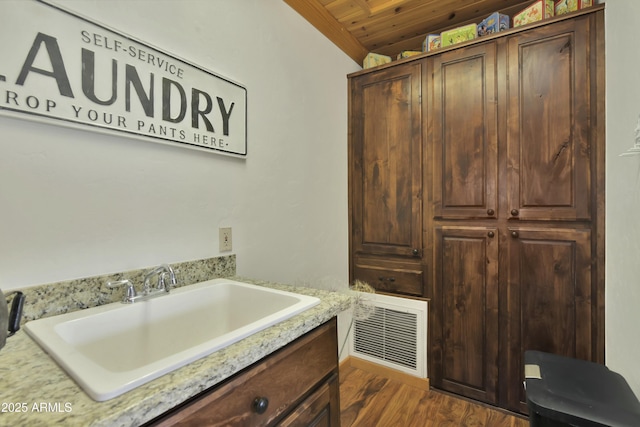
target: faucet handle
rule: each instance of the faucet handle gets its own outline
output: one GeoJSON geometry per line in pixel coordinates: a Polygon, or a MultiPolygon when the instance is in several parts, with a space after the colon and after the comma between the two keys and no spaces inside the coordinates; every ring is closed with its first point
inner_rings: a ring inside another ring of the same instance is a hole
{"type": "Polygon", "coordinates": [[[114,288],[120,286],[126,286],[125,293],[122,300],[123,303],[132,303],[137,296],[133,283],[129,279],[125,279],[121,280],[107,283],[107,287],[114,288]]]}
{"type": "Polygon", "coordinates": [[[166,281],[166,277],[165,277],[167,273],[166,272],[162,272],[159,276],[158,278],[157,289],[160,290],[169,291],[169,287],[167,285],[166,281]]]}
{"type": "Polygon", "coordinates": [[[179,271],[178,269],[174,269],[171,265],[168,264],[166,265],[168,274],[169,274],[170,284],[172,287],[176,286],[178,282],[177,277],[179,271]]]}

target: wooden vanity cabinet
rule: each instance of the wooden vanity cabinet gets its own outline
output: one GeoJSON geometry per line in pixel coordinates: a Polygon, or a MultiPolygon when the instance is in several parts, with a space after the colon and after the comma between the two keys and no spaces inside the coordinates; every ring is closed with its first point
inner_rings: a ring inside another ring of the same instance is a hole
{"type": "Polygon", "coordinates": [[[340,421],[336,318],[328,322],[296,340],[290,344],[232,377],[223,383],[206,392],[150,424],[154,426],[245,426],[249,427],[268,426],[340,426],[340,421]]]}

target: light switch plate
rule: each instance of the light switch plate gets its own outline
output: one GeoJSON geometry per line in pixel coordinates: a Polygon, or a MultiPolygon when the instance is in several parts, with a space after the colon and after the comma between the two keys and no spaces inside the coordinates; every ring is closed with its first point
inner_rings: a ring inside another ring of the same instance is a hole
{"type": "Polygon", "coordinates": [[[219,248],[220,252],[232,251],[232,227],[226,227],[224,228],[219,228],[219,248]]]}

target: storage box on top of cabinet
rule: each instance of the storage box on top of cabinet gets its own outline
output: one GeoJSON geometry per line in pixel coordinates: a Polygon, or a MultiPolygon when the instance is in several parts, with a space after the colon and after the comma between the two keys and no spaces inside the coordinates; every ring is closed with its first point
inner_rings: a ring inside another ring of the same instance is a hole
{"type": "Polygon", "coordinates": [[[513,28],[546,19],[554,16],[554,8],[555,10],[554,0],[538,0],[520,12],[514,15],[513,20],[513,28]]]}
{"type": "Polygon", "coordinates": [[[589,7],[593,6],[593,0],[559,0],[555,2],[555,15],[557,16],[572,12],[589,7]]]}
{"type": "Polygon", "coordinates": [[[459,27],[449,30],[441,32],[441,43],[442,47],[450,46],[456,44],[471,40],[477,38],[477,24],[470,24],[463,26],[459,27]]]}
{"type": "Polygon", "coordinates": [[[496,12],[485,18],[478,26],[477,31],[479,37],[495,33],[509,29],[510,25],[510,16],[496,12]]]}
{"type": "Polygon", "coordinates": [[[406,50],[405,51],[401,51],[397,56],[398,61],[399,60],[402,59],[407,58],[418,55],[422,53],[422,51],[406,50]]]}
{"type": "Polygon", "coordinates": [[[365,58],[363,62],[363,68],[367,69],[368,68],[372,68],[377,66],[386,64],[392,62],[392,58],[389,56],[370,52],[365,58]]]}
{"type": "Polygon", "coordinates": [[[423,43],[423,47],[422,48],[423,52],[433,51],[434,50],[441,47],[441,35],[439,34],[430,34],[428,35],[427,35],[423,43]]]}

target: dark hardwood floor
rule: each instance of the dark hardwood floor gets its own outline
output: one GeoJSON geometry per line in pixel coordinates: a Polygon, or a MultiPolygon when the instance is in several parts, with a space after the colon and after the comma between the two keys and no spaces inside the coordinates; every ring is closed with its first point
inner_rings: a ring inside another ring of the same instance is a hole
{"type": "Polygon", "coordinates": [[[436,391],[426,391],[346,365],[340,369],[340,389],[341,421],[342,427],[425,427],[430,426],[517,427],[528,427],[528,420],[485,405],[474,403],[467,400],[436,391]]]}

